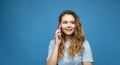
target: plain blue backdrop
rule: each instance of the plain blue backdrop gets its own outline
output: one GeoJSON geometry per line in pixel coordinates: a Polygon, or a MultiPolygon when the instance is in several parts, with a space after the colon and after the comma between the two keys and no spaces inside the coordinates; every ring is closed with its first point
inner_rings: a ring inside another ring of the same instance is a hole
{"type": "Polygon", "coordinates": [[[94,58],[94,61],[95,65],[120,65],[119,58],[120,60],[120,37],[120,10],[120,1],[118,0],[0,0],[0,65],[45,65],[46,60],[48,52],[48,47],[50,40],[52,40],[54,36],[54,32],[56,31],[58,22],[58,17],[61,12],[65,10],[72,10],[76,12],[80,18],[81,19],[85,34],[91,46],[94,58]]]}

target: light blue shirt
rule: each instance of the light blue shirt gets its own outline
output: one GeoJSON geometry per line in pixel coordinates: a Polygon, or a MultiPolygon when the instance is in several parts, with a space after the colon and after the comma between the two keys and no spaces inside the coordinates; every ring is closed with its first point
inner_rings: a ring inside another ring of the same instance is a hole
{"type": "MultiPolygon", "coordinates": [[[[63,45],[65,45],[65,49],[64,56],[61,60],[58,61],[58,65],[82,65],[83,62],[93,62],[93,58],[91,48],[89,42],[86,40],[83,42],[84,48],[83,52],[79,54],[75,54],[75,55],[74,59],[72,59],[68,57],[68,52],[67,54],[68,50],[67,49],[69,48],[70,44],[71,43],[67,42],[63,45]]],[[[50,43],[48,51],[48,54],[47,61],[48,59],[52,53],[53,49],[54,49],[55,41],[56,40],[51,40],[50,43]]]]}

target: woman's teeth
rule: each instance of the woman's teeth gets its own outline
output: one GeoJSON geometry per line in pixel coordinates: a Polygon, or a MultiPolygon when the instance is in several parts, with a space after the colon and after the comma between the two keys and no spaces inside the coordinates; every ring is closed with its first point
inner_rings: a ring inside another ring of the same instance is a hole
{"type": "Polygon", "coordinates": [[[66,31],[70,32],[72,29],[66,29],[66,31]]]}

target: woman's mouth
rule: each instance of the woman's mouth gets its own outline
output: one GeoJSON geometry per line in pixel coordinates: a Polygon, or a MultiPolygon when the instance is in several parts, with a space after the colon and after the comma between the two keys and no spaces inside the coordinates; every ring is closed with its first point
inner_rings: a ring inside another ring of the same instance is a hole
{"type": "Polygon", "coordinates": [[[66,29],[67,32],[71,32],[73,30],[71,29],[66,29]]]}

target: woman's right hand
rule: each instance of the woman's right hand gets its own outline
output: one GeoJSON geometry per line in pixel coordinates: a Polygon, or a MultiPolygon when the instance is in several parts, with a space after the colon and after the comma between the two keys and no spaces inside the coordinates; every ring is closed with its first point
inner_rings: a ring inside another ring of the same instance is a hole
{"type": "Polygon", "coordinates": [[[61,30],[62,29],[58,28],[55,33],[55,41],[57,45],[60,45],[61,41],[61,33],[62,35],[61,30]]]}

